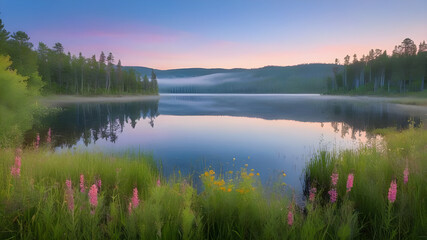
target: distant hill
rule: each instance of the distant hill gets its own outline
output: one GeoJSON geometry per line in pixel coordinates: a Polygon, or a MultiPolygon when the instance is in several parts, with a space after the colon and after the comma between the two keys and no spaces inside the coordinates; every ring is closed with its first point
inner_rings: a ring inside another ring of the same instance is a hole
{"type": "MultiPolygon", "coordinates": [[[[281,67],[277,66],[270,66],[253,69],[243,69],[239,68],[233,69],[227,69],[217,68],[213,69],[197,68],[174,69],[168,70],[154,70],[158,78],[160,93],[321,93],[326,91],[326,79],[333,76],[332,69],[334,64],[304,64],[301,65],[281,67]]],[[[132,68],[144,75],[150,76],[152,68],[143,67],[124,67],[127,68],[132,68]]]]}

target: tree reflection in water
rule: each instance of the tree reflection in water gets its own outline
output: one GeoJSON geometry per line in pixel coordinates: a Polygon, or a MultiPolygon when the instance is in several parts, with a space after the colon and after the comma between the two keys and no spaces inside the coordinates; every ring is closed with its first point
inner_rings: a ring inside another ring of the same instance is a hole
{"type": "Polygon", "coordinates": [[[149,119],[149,125],[154,128],[154,120],[159,116],[158,105],[159,100],[146,100],[148,101],[119,103],[88,103],[69,105],[57,113],[48,116],[40,120],[40,123],[36,125],[33,129],[26,134],[26,145],[32,144],[32,140],[37,132],[40,132],[42,139],[50,127],[53,131],[54,147],[73,147],[81,138],[86,146],[91,143],[96,143],[99,139],[103,139],[115,143],[119,136],[119,134],[123,132],[125,124],[129,124],[133,128],[135,128],[140,119],[149,119]]]}

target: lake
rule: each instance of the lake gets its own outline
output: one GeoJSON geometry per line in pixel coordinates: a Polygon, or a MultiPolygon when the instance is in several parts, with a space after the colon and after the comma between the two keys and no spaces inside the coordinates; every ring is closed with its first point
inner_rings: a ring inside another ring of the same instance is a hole
{"type": "Polygon", "coordinates": [[[256,94],[166,94],[157,99],[125,102],[73,103],[60,105],[63,110],[44,119],[42,125],[32,130],[29,139],[33,139],[35,132],[45,133],[50,126],[52,129],[55,149],[60,152],[65,148],[113,152],[140,151],[152,154],[155,160],[162,163],[162,171],[167,177],[179,171],[183,174],[194,173],[195,178],[210,166],[218,172],[231,170],[236,171],[248,163],[248,168],[260,173],[261,180],[265,183],[273,182],[283,173],[288,174],[283,180],[298,193],[302,187],[302,174],[305,164],[316,151],[323,149],[333,150],[357,148],[361,144],[379,138],[366,131],[370,129],[390,127],[399,128],[407,128],[410,122],[420,125],[426,118],[427,108],[419,107],[408,107],[365,98],[326,96],[307,94],[256,94]]]}

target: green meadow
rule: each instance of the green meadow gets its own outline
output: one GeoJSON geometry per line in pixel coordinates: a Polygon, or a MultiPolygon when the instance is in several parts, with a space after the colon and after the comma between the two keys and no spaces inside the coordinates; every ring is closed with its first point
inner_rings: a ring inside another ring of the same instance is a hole
{"type": "Polygon", "coordinates": [[[39,148],[27,148],[20,151],[12,148],[2,149],[0,157],[0,217],[0,238],[5,239],[15,238],[26,239],[200,239],[363,239],[369,238],[384,239],[405,239],[426,236],[425,174],[427,154],[426,146],[427,134],[425,130],[412,128],[401,132],[393,130],[377,130],[384,140],[358,149],[339,152],[318,152],[308,162],[304,173],[306,189],[317,189],[312,200],[307,191],[305,203],[297,204],[292,196],[283,192],[287,188],[285,173],[275,185],[263,187],[259,179],[259,173],[248,166],[235,172],[216,173],[213,168],[200,175],[203,185],[199,190],[192,185],[191,176],[160,176],[152,157],[139,154],[110,155],[101,153],[71,152],[56,153],[51,151],[48,144],[41,144],[39,148]],[[331,173],[338,173],[337,200],[332,203],[327,192],[332,188],[331,173]],[[391,180],[397,181],[397,191],[395,201],[391,202],[388,196],[391,180]],[[16,165],[15,156],[21,156],[20,175],[12,174],[11,169],[16,165]],[[347,192],[347,176],[354,173],[354,186],[347,192]],[[88,192],[96,185],[96,206],[88,192]],[[404,181],[404,169],[409,168],[408,182],[404,181]],[[133,189],[137,189],[137,204],[131,205],[135,197],[133,189]],[[71,191],[66,185],[66,180],[71,180],[71,191]],[[84,181],[79,180],[84,175],[84,181]]]}

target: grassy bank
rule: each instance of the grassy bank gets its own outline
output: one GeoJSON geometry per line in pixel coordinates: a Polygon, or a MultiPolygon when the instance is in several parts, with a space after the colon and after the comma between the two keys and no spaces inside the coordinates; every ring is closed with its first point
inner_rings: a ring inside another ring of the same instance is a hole
{"type": "Polygon", "coordinates": [[[353,96],[359,96],[376,97],[383,98],[385,101],[398,104],[412,105],[421,106],[427,106],[427,90],[420,92],[395,93],[389,93],[386,91],[380,91],[376,92],[370,91],[366,91],[362,90],[344,91],[339,91],[341,90],[327,92],[326,95],[330,95],[353,96]]]}
{"type": "Polygon", "coordinates": [[[410,129],[400,133],[389,130],[381,130],[386,142],[385,146],[363,147],[358,150],[335,153],[320,152],[308,162],[305,174],[308,198],[310,189],[313,199],[307,199],[304,206],[297,206],[292,198],[283,194],[285,177],[267,192],[262,186],[257,172],[248,166],[236,172],[217,173],[211,168],[200,176],[204,186],[202,192],[197,192],[188,177],[173,177],[168,180],[161,178],[151,158],[136,153],[119,156],[96,153],[53,153],[46,148],[34,149],[24,149],[23,153],[13,150],[0,150],[0,238],[101,239],[133,239],[137,238],[148,239],[324,239],[349,238],[364,239],[369,238],[388,239],[413,238],[426,235],[425,181],[427,132],[420,129],[410,129]],[[389,186],[393,179],[397,180],[396,200],[392,204],[388,197],[389,186]],[[346,183],[349,172],[354,175],[354,185],[348,193],[346,183]],[[328,192],[335,187],[338,196],[335,202],[331,202],[328,192]],[[403,171],[407,166],[409,170],[409,179],[406,184],[403,180],[403,171]],[[336,187],[331,182],[331,173],[339,173],[336,187]],[[19,175],[15,172],[19,166],[19,175]]]}

